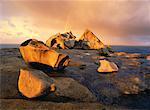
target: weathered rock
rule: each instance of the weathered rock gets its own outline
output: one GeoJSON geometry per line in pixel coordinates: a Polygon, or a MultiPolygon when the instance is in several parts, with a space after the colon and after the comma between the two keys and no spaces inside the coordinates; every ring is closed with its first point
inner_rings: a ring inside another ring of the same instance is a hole
{"type": "Polygon", "coordinates": [[[37,64],[37,63],[39,64],[48,66],[53,68],[54,69],[59,70],[63,69],[68,65],[69,61],[69,57],[67,55],[61,54],[53,50],[48,48],[47,46],[40,42],[36,40],[31,39],[29,40],[28,40],[21,44],[21,46],[19,48],[24,60],[28,63],[34,65],[32,64],[37,64]]]}
{"type": "Polygon", "coordinates": [[[18,88],[21,93],[25,96],[29,98],[33,98],[45,95],[51,92],[55,91],[55,86],[52,79],[44,73],[40,71],[36,70],[21,69],[20,72],[18,83],[18,88]]]}
{"type": "Polygon", "coordinates": [[[58,34],[51,36],[46,42],[46,44],[48,47],[57,48],[65,49],[66,48],[64,44],[64,39],[63,39],[61,34],[59,32],[58,34]]]}
{"type": "Polygon", "coordinates": [[[64,38],[66,42],[66,40],[70,40],[73,39],[71,40],[76,39],[76,36],[73,35],[71,31],[69,32],[68,32],[61,34],[63,36],[63,40],[64,38]]]}
{"type": "Polygon", "coordinates": [[[75,40],[76,37],[71,33],[73,32],[68,32],[61,34],[59,33],[50,37],[46,42],[46,44],[48,47],[57,48],[65,49],[69,48],[73,48],[75,40]]]}
{"type": "Polygon", "coordinates": [[[104,59],[105,60],[100,60],[100,67],[98,68],[98,72],[114,72],[118,71],[118,67],[117,66],[114,62],[110,62],[104,59]]]}
{"type": "Polygon", "coordinates": [[[98,49],[105,48],[107,49],[104,45],[91,31],[87,30],[86,30],[82,36],[77,40],[75,36],[71,33],[73,32],[68,32],[61,34],[60,33],[50,37],[46,42],[46,45],[50,47],[57,48],[67,49],[68,48],[83,49],[98,49]]]}
{"type": "Polygon", "coordinates": [[[91,102],[96,101],[96,97],[88,90],[89,89],[79,83],[73,79],[71,78],[59,77],[54,79],[54,83],[56,84],[56,88],[57,88],[55,92],[55,93],[57,96],[58,97],[64,97],[72,99],[78,101],[82,101],[91,102]]]}
{"type": "Polygon", "coordinates": [[[51,78],[44,73],[38,70],[30,69],[22,69],[21,68],[20,73],[18,84],[19,91],[25,96],[29,98],[33,98],[43,96],[45,95],[45,98],[49,100],[61,100],[62,96],[63,97],[67,99],[67,98],[71,100],[91,102],[96,101],[96,97],[84,86],[79,83],[73,79],[72,78],[60,77],[55,77],[51,78]],[[55,94],[50,94],[50,92],[52,92],[55,94]],[[55,89],[56,87],[56,91],[55,89]]]}
{"type": "Polygon", "coordinates": [[[80,41],[75,41],[74,48],[77,49],[86,49],[84,50],[89,49],[90,49],[90,48],[87,41],[78,40],[80,41]]]}
{"type": "Polygon", "coordinates": [[[64,42],[65,46],[71,49],[72,48],[73,48],[75,44],[75,40],[68,40],[64,42]]]}
{"type": "Polygon", "coordinates": [[[86,41],[89,47],[89,49],[98,49],[105,48],[104,44],[89,30],[86,30],[83,35],[79,38],[79,41],[86,41]]]}

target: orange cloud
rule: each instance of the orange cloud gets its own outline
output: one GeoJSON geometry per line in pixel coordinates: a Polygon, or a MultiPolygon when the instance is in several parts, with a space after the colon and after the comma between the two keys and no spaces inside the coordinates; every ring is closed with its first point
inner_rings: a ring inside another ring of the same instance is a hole
{"type": "Polygon", "coordinates": [[[105,44],[132,45],[143,45],[145,44],[145,40],[142,39],[146,39],[146,44],[150,44],[150,30],[149,32],[150,26],[150,2],[146,1],[121,1],[113,0],[108,2],[103,0],[99,1],[34,1],[32,0],[27,2],[23,1],[17,2],[4,2],[3,9],[3,16],[7,18],[9,18],[13,16],[26,16],[31,18],[31,22],[35,24],[35,27],[37,27],[40,35],[44,36],[44,40],[46,39],[53,34],[57,33],[58,32],[63,32],[67,30],[71,29],[75,35],[81,35],[84,31],[87,28],[91,29],[105,44]],[[43,33],[45,34],[40,34],[43,33]]]}

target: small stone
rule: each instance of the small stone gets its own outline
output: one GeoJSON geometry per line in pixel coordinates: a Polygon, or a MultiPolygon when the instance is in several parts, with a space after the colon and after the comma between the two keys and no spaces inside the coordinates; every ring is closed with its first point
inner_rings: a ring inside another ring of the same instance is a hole
{"type": "Polygon", "coordinates": [[[118,56],[124,56],[128,53],[122,52],[115,52],[114,54],[118,56]]]}
{"type": "Polygon", "coordinates": [[[98,72],[114,72],[118,71],[118,67],[117,66],[114,62],[110,62],[110,61],[103,59],[105,60],[100,60],[100,67],[98,68],[98,72]]]}

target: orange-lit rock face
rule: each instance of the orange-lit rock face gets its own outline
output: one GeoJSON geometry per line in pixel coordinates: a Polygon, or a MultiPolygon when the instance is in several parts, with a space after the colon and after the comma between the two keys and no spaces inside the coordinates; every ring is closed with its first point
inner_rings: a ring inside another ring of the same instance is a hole
{"type": "Polygon", "coordinates": [[[22,69],[21,68],[18,82],[18,88],[21,93],[25,96],[29,98],[33,98],[41,96],[49,93],[55,91],[55,86],[52,79],[49,78],[51,77],[49,77],[44,73],[40,71],[36,70],[32,70],[22,69]]]}
{"type": "Polygon", "coordinates": [[[68,56],[63,54],[61,54],[51,49],[50,49],[45,45],[36,40],[31,40],[25,44],[26,40],[24,43],[23,42],[19,48],[24,60],[26,61],[24,62],[31,63],[36,62],[38,63],[47,65],[55,69],[62,69],[67,66],[70,60],[68,56]]]}
{"type": "Polygon", "coordinates": [[[86,30],[82,36],[81,36],[79,40],[86,41],[87,41],[88,45],[90,49],[100,49],[105,47],[103,43],[90,31],[88,30],[86,30]]]}
{"type": "Polygon", "coordinates": [[[46,45],[49,47],[56,48],[60,48],[65,49],[66,48],[64,44],[64,39],[62,39],[62,37],[60,33],[58,34],[57,34],[53,36],[52,36],[46,41],[46,45]]]}
{"type": "Polygon", "coordinates": [[[48,47],[57,48],[66,49],[71,47],[72,48],[74,44],[71,43],[73,42],[69,40],[75,40],[76,37],[71,33],[73,32],[68,32],[61,34],[59,33],[50,37],[46,42],[46,44],[48,47]]]}
{"type": "Polygon", "coordinates": [[[98,68],[98,72],[114,72],[118,71],[118,68],[116,64],[112,62],[110,62],[106,60],[100,60],[100,67],[98,68]]]}

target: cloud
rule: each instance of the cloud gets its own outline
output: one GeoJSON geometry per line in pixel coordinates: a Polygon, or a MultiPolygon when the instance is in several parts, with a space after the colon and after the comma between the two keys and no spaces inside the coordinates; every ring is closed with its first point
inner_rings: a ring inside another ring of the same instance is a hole
{"type": "MultiPolygon", "coordinates": [[[[48,37],[52,34],[59,32],[67,31],[72,30],[74,34],[80,35],[83,33],[86,28],[88,28],[92,30],[101,39],[106,43],[113,44],[125,44],[125,43],[130,45],[134,43],[131,42],[137,42],[136,45],[144,43],[144,39],[148,41],[149,40],[150,42],[150,3],[148,0],[140,1],[117,1],[119,0],[106,1],[102,0],[98,1],[49,1],[45,0],[47,1],[33,1],[27,2],[23,1],[13,2],[4,2],[3,10],[3,16],[4,16],[9,18],[13,16],[26,16],[31,17],[30,22],[34,23],[34,25],[39,31],[39,35],[43,32],[46,37],[48,37]]],[[[33,29],[27,29],[29,34],[29,32],[35,30],[33,29]]],[[[33,26],[27,26],[31,28],[33,26]]],[[[28,24],[25,25],[29,25],[29,22],[28,24]]]]}
{"type": "Polygon", "coordinates": [[[9,41],[9,39],[13,39],[15,40],[16,38],[15,44],[16,43],[18,43],[18,40],[16,39],[24,38],[31,38],[36,37],[36,38],[40,37],[40,33],[39,33],[37,28],[31,23],[28,21],[27,20],[27,19],[22,18],[18,17],[20,18],[11,17],[13,18],[6,19],[0,22],[0,36],[4,37],[1,40],[2,44],[4,39],[4,42],[6,39],[7,43],[11,43],[9,41]]]}

